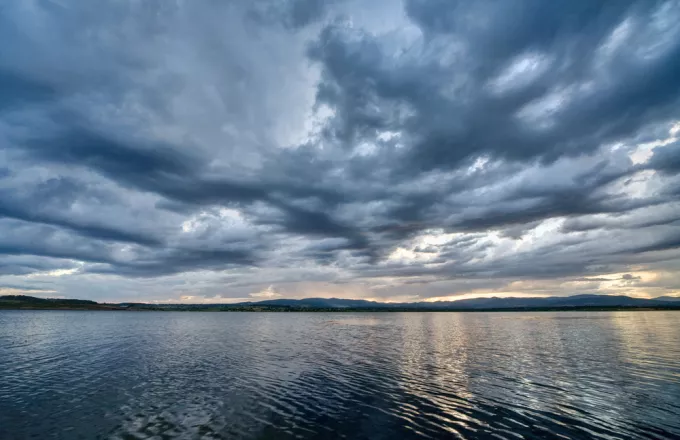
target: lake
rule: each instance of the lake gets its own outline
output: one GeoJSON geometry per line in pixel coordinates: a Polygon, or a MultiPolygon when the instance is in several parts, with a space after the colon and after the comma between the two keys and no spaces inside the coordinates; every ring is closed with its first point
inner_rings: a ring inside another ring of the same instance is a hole
{"type": "Polygon", "coordinates": [[[289,439],[528,438],[680,438],[680,312],[390,313],[263,313],[0,311],[0,439],[289,439]]]}

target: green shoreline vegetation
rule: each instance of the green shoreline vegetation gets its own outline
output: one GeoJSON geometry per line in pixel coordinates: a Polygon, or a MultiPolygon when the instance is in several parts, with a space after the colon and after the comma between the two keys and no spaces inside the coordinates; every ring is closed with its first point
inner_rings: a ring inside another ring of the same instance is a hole
{"type": "Polygon", "coordinates": [[[556,306],[474,307],[458,307],[449,303],[445,305],[410,305],[406,304],[395,306],[387,303],[383,306],[349,307],[326,307],[264,304],[253,303],[237,304],[168,304],[124,303],[116,304],[98,303],[90,300],[39,298],[21,295],[0,296],[0,310],[57,310],[80,311],[171,311],[194,312],[349,312],[489,312],[554,311],[639,311],[662,310],[680,310],[680,300],[666,303],[650,300],[650,304],[630,305],[588,305],[556,306]]]}

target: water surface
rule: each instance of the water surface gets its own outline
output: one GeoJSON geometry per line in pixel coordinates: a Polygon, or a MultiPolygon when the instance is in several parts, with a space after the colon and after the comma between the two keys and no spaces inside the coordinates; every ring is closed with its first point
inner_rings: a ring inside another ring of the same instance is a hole
{"type": "Polygon", "coordinates": [[[285,439],[536,438],[680,438],[680,312],[463,313],[263,313],[0,311],[0,439],[162,439],[166,438],[245,439],[285,439]]]}

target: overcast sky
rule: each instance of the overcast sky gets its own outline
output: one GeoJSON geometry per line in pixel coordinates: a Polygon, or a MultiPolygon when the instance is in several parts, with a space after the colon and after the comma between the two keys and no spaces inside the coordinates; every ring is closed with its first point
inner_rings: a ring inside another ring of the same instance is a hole
{"type": "Polygon", "coordinates": [[[6,0],[0,7],[0,294],[73,297],[102,301],[221,302],[286,297],[339,297],[402,301],[478,296],[561,295],[592,293],[655,296],[680,294],[680,1],[258,0],[6,0]]]}

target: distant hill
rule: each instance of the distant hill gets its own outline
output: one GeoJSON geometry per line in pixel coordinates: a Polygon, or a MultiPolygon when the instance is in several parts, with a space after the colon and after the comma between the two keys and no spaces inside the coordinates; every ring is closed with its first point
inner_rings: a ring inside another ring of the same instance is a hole
{"type": "Polygon", "coordinates": [[[503,298],[496,297],[467,299],[452,301],[400,303],[385,303],[361,300],[353,300],[333,298],[310,298],[297,300],[289,299],[282,299],[240,303],[234,305],[245,306],[281,306],[301,308],[319,308],[358,309],[362,308],[407,309],[455,309],[459,310],[494,309],[560,308],[609,307],[650,307],[676,304],[680,307],[680,298],[666,297],[662,299],[646,299],[623,296],[584,294],[566,297],[539,297],[519,298],[515,297],[503,298]]]}
{"type": "Polygon", "coordinates": [[[102,304],[87,300],[67,299],[49,299],[18,295],[0,296],[0,309],[75,309],[98,310],[155,310],[178,311],[182,310],[193,311],[205,310],[212,311],[388,311],[416,311],[420,310],[435,311],[516,310],[522,310],[633,309],[637,308],[680,309],[680,298],[666,296],[652,299],[633,298],[626,296],[616,296],[585,294],[565,297],[497,298],[499,297],[466,299],[454,301],[400,303],[385,303],[365,300],[330,298],[278,299],[232,304],[152,304],[136,303],[102,304]]]}
{"type": "Polygon", "coordinates": [[[74,299],[46,298],[40,298],[23,295],[6,295],[0,297],[0,309],[86,309],[90,310],[95,309],[111,309],[111,306],[99,304],[95,301],[74,299]]]}
{"type": "Polygon", "coordinates": [[[0,301],[14,301],[32,303],[40,304],[49,303],[81,304],[84,305],[95,305],[99,303],[89,300],[72,299],[50,298],[41,298],[23,295],[6,295],[4,296],[0,296],[0,301]]]}
{"type": "Polygon", "coordinates": [[[658,301],[672,301],[670,302],[676,301],[680,301],[680,297],[668,296],[663,296],[659,297],[653,298],[658,301]]]}

